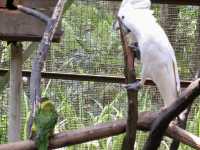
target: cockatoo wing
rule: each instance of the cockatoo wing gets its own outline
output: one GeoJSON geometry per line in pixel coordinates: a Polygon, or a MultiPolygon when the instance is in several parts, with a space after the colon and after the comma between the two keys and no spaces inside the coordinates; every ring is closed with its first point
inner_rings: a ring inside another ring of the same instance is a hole
{"type": "Polygon", "coordinates": [[[145,73],[148,74],[144,76],[149,76],[154,82],[158,88],[164,101],[165,105],[165,106],[169,106],[171,103],[175,101],[180,91],[180,81],[178,73],[177,65],[175,55],[173,49],[170,44],[166,35],[165,34],[163,30],[160,34],[164,33],[164,35],[158,35],[158,39],[156,36],[152,41],[147,41],[147,43],[142,44],[141,48],[144,54],[143,63],[143,67],[148,69],[146,69],[145,73]]]}
{"type": "Polygon", "coordinates": [[[177,99],[180,89],[180,84],[179,77],[176,70],[176,66],[172,57],[165,58],[167,57],[165,56],[163,56],[163,59],[167,59],[165,64],[165,61],[161,62],[163,63],[159,63],[152,67],[155,67],[154,70],[154,71],[151,72],[152,75],[151,76],[152,79],[155,83],[159,90],[164,101],[165,106],[169,106],[171,104],[177,99]]]}
{"type": "Polygon", "coordinates": [[[181,90],[180,87],[180,80],[178,70],[177,63],[174,50],[171,44],[170,43],[168,38],[166,34],[162,28],[161,28],[159,24],[156,25],[158,25],[160,29],[158,30],[160,30],[159,33],[162,34],[162,37],[157,45],[159,46],[161,51],[164,51],[169,58],[171,58],[171,59],[173,66],[173,71],[175,78],[176,86],[176,90],[179,96],[181,90]]]}

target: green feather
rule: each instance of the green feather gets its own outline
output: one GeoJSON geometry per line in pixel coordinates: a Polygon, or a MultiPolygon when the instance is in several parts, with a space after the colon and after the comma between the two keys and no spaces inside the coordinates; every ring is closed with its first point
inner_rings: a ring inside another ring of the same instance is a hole
{"type": "Polygon", "coordinates": [[[46,133],[43,131],[39,131],[39,133],[37,137],[36,136],[36,141],[37,149],[40,150],[48,150],[48,140],[49,142],[48,138],[49,140],[48,133],[46,133]]]}
{"type": "Polygon", "coordinates": [[[48,150],[48,147],[49,137],[54,134],[53,133],[55,125],[56,125],[58,116],[54,105],[49,99],[45,98],[43,98],[40,103],[36,111],[35,117],[34,120],[35,125],[37,130],[36,139],[36,145],[38,149],[39,150],[48,150]]]}

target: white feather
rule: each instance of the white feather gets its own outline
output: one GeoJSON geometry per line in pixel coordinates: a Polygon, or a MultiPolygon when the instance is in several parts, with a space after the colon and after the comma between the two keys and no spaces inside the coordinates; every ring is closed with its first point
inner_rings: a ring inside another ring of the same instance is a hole
{"type": "Polygon", "coordinates": [[[149,78],[153,80],[157,86],[159,90],[164,101],[165,106],[170,105],[177,97],[180,90],[180,81],[178,73],[177,64],[175,56],[174,51],[164,31],[157,22],[150,7],[151,4],[149,0],[124,0],[119,10],[118,15],[121,19],[124,25],[129,28],[129,29],[138,42],[141,53],[142,73],[142,85],[146,79],[149,78]]]}

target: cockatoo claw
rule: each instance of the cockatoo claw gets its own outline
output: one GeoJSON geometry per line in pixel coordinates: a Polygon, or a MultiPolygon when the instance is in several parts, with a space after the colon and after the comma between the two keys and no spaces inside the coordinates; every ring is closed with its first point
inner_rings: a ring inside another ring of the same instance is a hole
{"type": "Polygon", "coordinates": [[[124,85],[125,88],[129,91],[138,91],[141,87],[141,83],[138,81],[136,81],[136,82],[124,85]]]}
{"type": "Polygon", "coordinates": [[[163,112],[167,110],[167,108],[168,107],[164,106],[160,108],[160,111],[163,112]]]}
{"type": "Polygon", "coordinates": [[[138,42],[134,42],[132,43],[129,45],[128,45],[130,49],[131,47],[132,52],[133,50],[134,56],[135,57],[139,60],[141,59],[140,55],[140,51],[139,47],[138,42]]]}

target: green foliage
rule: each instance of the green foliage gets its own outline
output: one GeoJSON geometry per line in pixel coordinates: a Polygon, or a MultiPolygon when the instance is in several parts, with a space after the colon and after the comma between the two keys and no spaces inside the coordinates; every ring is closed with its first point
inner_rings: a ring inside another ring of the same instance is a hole
{"type": "MultiPolygon", "coordinates": [[[[118,54],[122,52],[120,48],[120,42],[118,37],[117,39],[116,32],[112,30],[113,16],[109,11],[105,12],[91,5],[87,5],[83,2],[77,2],[72,5],[70,11],[67,11],[64,18],[63,18],[62,22],[65,27],[64,33],[64,39],[68,39],[65,42],[67,49],[65,50],[71,50],[66,53],[71,53],[70,57],[71,63],[69,63],[64,67],[72,68],[72,64],[74,71],[81,73],[87,73],[92,70],[94,71],[89,73],[95,73],[95,68],[102,68],[102,65],[100,62],[103,60],[106,61],[103,63],[109,66],[113,64],[122,64],[121,56],[118,54]],[[111,56],[117,59],[107,59],[111,56]],[[88,66],[92,67],[88,70],[88,66]]],[[[112,67],[108,67],[111,69],[104,69],[109,73],[119,73],[122,71],[116,70],[111,70],[112,67]]],[[[63,49],[60,53],[63,53],[63,49]]],[[[103,66],[104,68],[108,66],[103,66]]]]}
{"type": "Polygon", "coordinates": [[[5,115],[1,115],[0,122],[0,144],[3,144],[5,139],[5,135],[6,137],[5,133],[7,133],[6,125],[7,123],[7,116],[5,115]]]}
{"type": "Polygon", "coordinates": [[[70,91],[71,93],[70,89],[68,89],[68,93],[64,93],[61,88],[58,88],[57,94],[58,96],[59,101],[60,99],[57,109],[59,116],[59,120],[57,125],[55,129],[56,129],[57,133],[58,131],[60,132],[64,130],[67,130],[80,128],[84,126],[81,122],[81,117],[77,115],[76,111],[75,106],[73,106],[70,102],[68,98],[69,97],[68,94],[70,91]]]}

